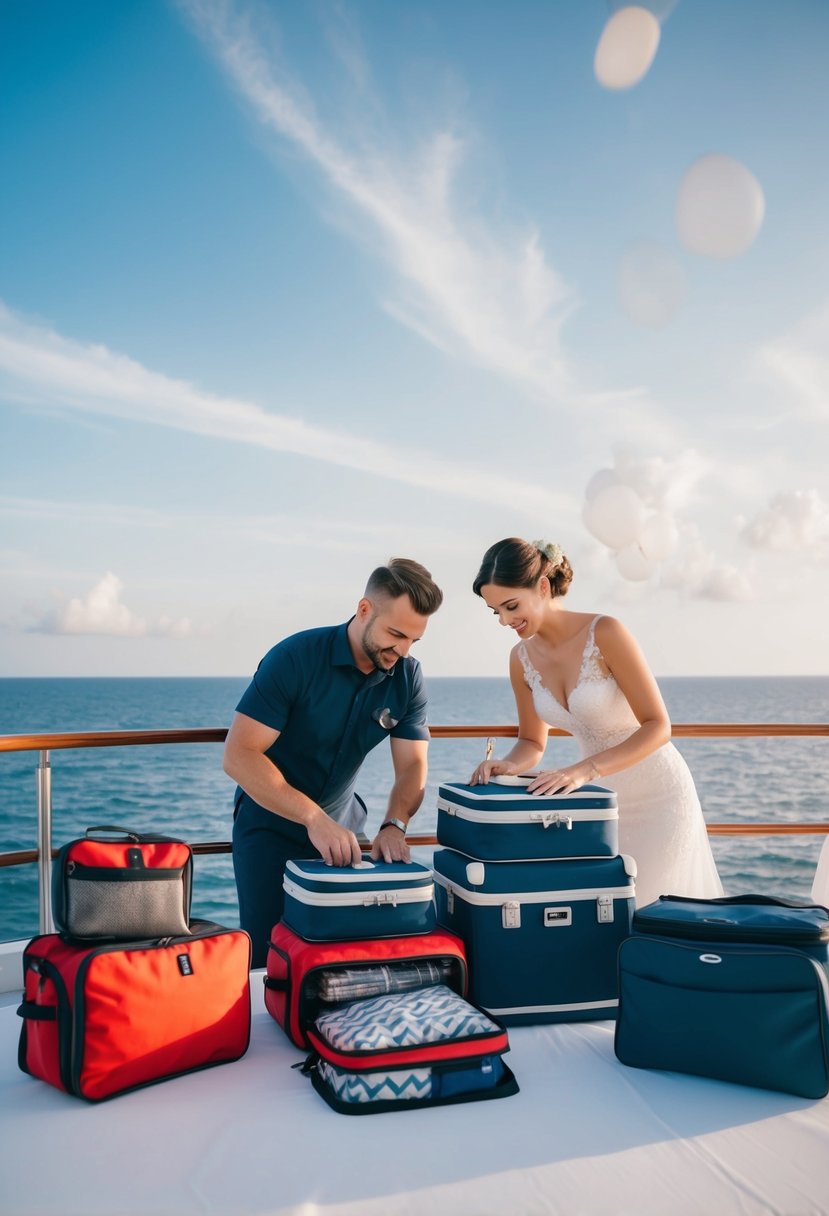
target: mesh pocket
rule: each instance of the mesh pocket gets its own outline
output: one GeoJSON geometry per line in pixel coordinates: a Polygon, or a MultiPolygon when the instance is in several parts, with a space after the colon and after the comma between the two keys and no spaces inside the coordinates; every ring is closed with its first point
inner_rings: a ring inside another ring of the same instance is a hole
{"type": "Polygon", "coordinates": [[[184,907],[184,884],[180,872],[168,877],[152,877],[146,875],[135,881],[120,881],[69,879],[67,886],[67,931],[73,936],[84,938],[103,937],[121,939],[139,939],[190,934],[184,907]]]}

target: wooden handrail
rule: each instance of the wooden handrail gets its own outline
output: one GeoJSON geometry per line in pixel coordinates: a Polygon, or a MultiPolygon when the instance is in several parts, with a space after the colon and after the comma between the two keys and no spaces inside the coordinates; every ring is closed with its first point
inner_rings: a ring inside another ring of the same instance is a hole
{"type": "MultiPolygon", "coordinates": [[[[195,728],[189,729],[102,731],[8,735],[0,736],[0,752],[15,752],[105,747],[223,742],[227,734],[227,728],[195,728]]],[[[672,734],[673,738],[802,737],[829,737],[829,723],[673,723],[672,734]]],[[[513,724],[501,725],[430,725],[431,738],[437,739],[486,738],[516,738],[519,728],[513,724]]],[[[570,733],[556,728],[549,728],[550,736],[566,736],[570,733]]]]}
{"type": "MultiPolygon", "coordinates": [[[[806,835],[829,835],[829,822],[813,823],[798,822],[782,824],[753,822],[749,823],[710,823],[706,825],[709,835],[737,836],[806,835]]],[[[38,849],[5,852],[0,855],[0,868],[35,863],[39,858],[38,849]]],[[[231,842],[227,841],[190,843],[194,855],[213,855],[228,854],[232,852],[231,842]]],[[[437,836],[433,834],[407,835],[407,842],[414,847],[429,847],[438,845],[437,836]]],[[[57,857],[59,850],[53,847],[51,854],[53,859],[57,857]]]]}
{"type": "MultiPolygon", "coordinates": [[[[189,729],[94,731],[8,735],[0,736],[0,752],[24,752],[109,747],[223,742],[227,734],[226,728],[195,728],[189,729]]],[[[829,723],[673,723],[672,736],[678,738],[803,737],[829,737],[829,723]]],[[[738,836],[769,835],[829,834],[829,823],[753,823],[711,823],[706,826],[709,834],[738,836]]],[[[515,738],[519,728],[513,724],[494,725],[438,725],[429,727],[433,739],[490,738],[515,738]]],[[[39,861],[39,850],[0,852],[0,868],[33,863],[39,861]]],[[[231,853],[230,841],[193,843],[191,847],[196,855],[231,853]]],[[[437,844],[436,835],[411,835],[408,842],[413,846],[431,846],[437,844]]],[[[569,732],[550,727],[550,736],[567,736],[569,732]]]]}

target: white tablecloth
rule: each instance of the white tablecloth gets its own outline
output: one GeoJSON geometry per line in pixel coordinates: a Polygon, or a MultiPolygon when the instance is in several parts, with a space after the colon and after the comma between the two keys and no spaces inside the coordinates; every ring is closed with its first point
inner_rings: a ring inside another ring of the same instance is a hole
{"type": "Polygon", "coordinates": [[[604,1022],[512,1029],[509,1062],[521,1086],[520,1094],[503,1100],[363,1117],[346,1117],[331,1111],[293,1065],[303,1058],[264,1010],[261,972],[252,974],[254,1019],[250,1050],[242,1060],[146,1088],[96,1105],[65,1095],[19,1071],[16,1060],[20,1021],[13,1007],[0,1008],[0,1211],[6,1216],[135,1216],[139,1213],[208,1213],[293,1216],[676,1216],[699,1213],[708,1216],[825,1216],[829,1211],[829,1099],[817,1102],[700,1079],[633,1070],[618,1064],[613,1051],[613,1023],[604,1022]]]}

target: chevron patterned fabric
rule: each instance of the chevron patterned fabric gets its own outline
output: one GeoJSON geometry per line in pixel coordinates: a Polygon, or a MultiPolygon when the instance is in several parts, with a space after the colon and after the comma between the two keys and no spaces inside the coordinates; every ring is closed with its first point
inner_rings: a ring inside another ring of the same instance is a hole
{"type": "Polygon", "coordinates": [[[432,1069],[428,1067],[415,1069],[407,1068],[364,1074],[344,1071],[321,1059],[318,1064],[319,1074],[339,1100],[350,1103],[362,1103],[430,1098],[432,1094],[432,1069]]]}
{"type": "Polygon", "coordinates": [[[320,1015],[316,1021],[316,1029],[333,1048],[346,1051],[379,1051],[461,1039],[469,1036],[497,1032],[499,1026],[443,984],[409,993],[391,994],[351,1003],[320,1015]]]}

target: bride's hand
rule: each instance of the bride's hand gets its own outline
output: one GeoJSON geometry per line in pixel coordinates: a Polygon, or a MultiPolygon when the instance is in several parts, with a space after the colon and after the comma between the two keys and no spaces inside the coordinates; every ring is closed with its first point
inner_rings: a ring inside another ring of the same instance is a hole
{"type": "Polygon", "coordinates": [[[490,760],[480,763],[474,771],[469,781],[468,785],[487,784],[495,775],[515,775],[518,771],[516,766],[506,761],[490,760]]]}
{"type": "Polygon", "coordinates": [[[526,788],[528,793],[537,795],[552,794],[565,794],[574,792],[590,781],[594,777],[593,766],[586,772],[583,764],[560,769],[541,771],[526,788]]]}

